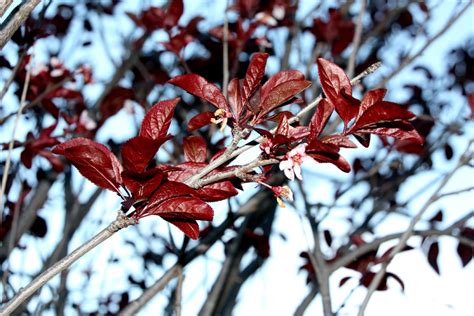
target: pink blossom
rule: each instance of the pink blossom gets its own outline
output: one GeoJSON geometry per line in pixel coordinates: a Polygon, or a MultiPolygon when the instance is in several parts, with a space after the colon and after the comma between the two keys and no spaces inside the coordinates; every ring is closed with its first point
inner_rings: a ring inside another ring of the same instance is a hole
{"type": "Polygon", "coordinates": [[[271,189],[274,193],[277,200],[278,205],[283,208],[287,207],[286,206],[282,199],[282,198],[292,202],[294,198],[293,193],[289,186],[274,186],[276,187],[271,187],[271,189]]]}
{"type": "Polygon", "coordinates": [[[271,140],[264,136],[262,139],[263,139],[260,144],[260,149],[268,155],[271,153],[271,150],[273,146],[273,144],[271,140]]]}
{"type": "Polygon", "coordinates": [[[305,153],[305,151],[307,144],[300,144],[285,155],[286,160],[281,161],[279,165],[280,170],[284,171],[286,177],[291,180],[294,180],[295,174],[298,179],[302,180],[301,169],[301,165],[304,161],[312,158],[305,153]]]}

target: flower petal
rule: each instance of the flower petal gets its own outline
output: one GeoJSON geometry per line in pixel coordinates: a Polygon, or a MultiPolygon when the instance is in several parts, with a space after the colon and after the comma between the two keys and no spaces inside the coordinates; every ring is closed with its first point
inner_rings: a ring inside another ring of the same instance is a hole
{"type": "Polygon", "coordinates": [[[285,169],[284,172],[285,175],[288,179],[293,180],[294,180],[294,174],[293,169],[289,168],[291,169],[285,169]]]}
{"type": "Polygon", "coordinates": [[[289,159],[288,160],[284,160],[280,162],[279,166],[280,170],[289,169],[291,169],[293,166],[294,165],[293,160],[289,159]]]}
{"type": "Polygon", "coordinates": [[[293,170],[295,174],[298,179],[302,180],[301,168],[300,165],[296,164],[293,168],[293,170]]]}

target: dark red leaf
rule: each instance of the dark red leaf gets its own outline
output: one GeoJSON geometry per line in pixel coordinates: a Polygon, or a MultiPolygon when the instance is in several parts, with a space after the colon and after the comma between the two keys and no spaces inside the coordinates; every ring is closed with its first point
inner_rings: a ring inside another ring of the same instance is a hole
{"type": "Polygon", "coordinates": [[[471,261],[474,255],[474,249],[465,244],[464,244],[460,242],[457,247],[457,249],[456,249],[463,266],[464,267],[471,261]]]}
{"type": "Polygon", "coordinates": [[[229,106],[236,122],[239,122],[242,112],[244,108],[244,103],[245,101],[243,99],[241,85],[239,79],[235,78],[230,81],[228,88],[228,96],[229,106]]]}
{"type": "Polygon", "coordinates": [[[358,134],[375,134],[383,136],[388,136],[393,137],[397,139],[410,141],[412,143],[421,145],[424,141],[423,139],[413,127],[407,122],[399,121],[401,122],[394,122],[391,127],[379,127],[369,128],[358,130],[358,134]]]}
{"type": "Polygon", "coordinates": [[[171,198],[183,196],[190,196],[194,194],[195,190],[183,183],[174,181],[168,181],[159,187],[158,191],[154,193],[145,209],[144,208],[143,216],[148,215],[153,209],[157,207],[163,202],[171,198]]]}
{"type": "Polygon", "coordinates": [[[358,140],[361,145],[367,148],[370,144],[370,134],[354,133],[353,136],[358,140]]]}
{"type": "Polygon", "coordinates": [[[325,240],[328,246],[331,247],[332,243],[332,236],[329,230],[324,230],[324,232],[323,232],[325,240]]]}
{"type": "Polygon", "coordinates": [[[207,158],[207,146],[205,140],[200,136],[190,136],[183,139],[183,148],[184,152],[185,160],[189,162],[205,162],[207,158]]]}
{"type": "Polygon", "coordinates": [[[38,156],[39,155],[47,159],[50,163],[54,171],[61,173],[64,169],[64,165],[61,159],[58,157],[54,155],[50,152],[45,150],[42,150],[38,152],[38,156]]]}
{"type": "Polygon", "coordinates": [[[213,112],[204,112],[199,114],[198,114],[192,118],[190,120],[188,124],[188,131],[191,132],[202,127],[210,124],[211,123],[211,119],[215,117],[213,112]]]}
{"type": "Polygon", "coordinates": [[[114,115],[122,109],[126,100],[134,98],[134,94],[133,90],[126,88],[121,87],[117,86],[111,89],[105,96],[99,106],[99,110],[101,114],[101,120],[102,122],[106,120],[110,117],[114,115]]]}
{"type": "Polygon", "coordinates": [[[199,238],[199,227],[198,223],[194,220],[184,219],[177,219],[173,217],[169,217],[165,215],[160,216],[175,226],[179,229],[185,234],[192,239],[195,240],[199,238]]]}
{"type": "Polygon", "coordinates": [[[395,149],[400,152],[405,153],[411,154],[422,155],[424,151],[424,147],[419,143],[408,140],[398,140],[396,139],[393,144],[394,149],[395,149]]]}
{"type": "Polygon", "coordinates": [[[366,243],[361,236],[362,235],[352,235],[351,238],[351,240],[355,245],[360,246],[365,244],[366,243]]]}
{"type": "Polygon", "coordinates": [[[366,93],[361,101],[360,107],[359,108],[359,112],[357,116],[358,117],[359,117],[368,109],[374,105],[382,101],[386,93],[386,89],[374,89],[376,90],[371,90],[366,93]]]}
{"type": "Polygon", "coordinates": [[[440,274],[438,263],[439,247],[438,242],[433,242],[430,246],[428,251],[427,258],[429,263],[436,272],[436,273],[440,274]]]}
{"type": "Polygon", "coordinates": [[[183,13],[183,0],[173,0],[170,2],[163,24],[169,28],[171,28],[178,25],[178,22],[183,13]]]}
{"type": "Polygon", "coordinates": [[[168,81],[173,84],[198,97],[207,101],[218,108],[228,111],[228,107],[225,98],[217,86],[209,82],[201,76],[194,74],[185,74],[187,75],[178,76],[168,81]]]}
{"type": "Polygon", "coordinates": [[[277,127],[277,129],[275,133],[277,135],[282,135],[287,137],[289,133],[290,126],[289,125],[288,120],[286,116],[282,116],[282,117],[277,127]]]}
{"type": "Polygon", "coordinates": [[[290,111],[281,111],[277,113],[276,113],[268,118],[268,120],[276,122],[280,122],[284,116],[288,119],[294,116],[294,114],[290,111]]]}
{"type": "Polygon", "coordinates": [[[329,135],[331,136],[326,136],[320,139],[320,141],[326,144],[330,144],[345,148],[357,148],[357,144],[356,146],[347,136],[339,135],[329,135]]]}
{"type": "Polygon", "coordinates": [[[330,157],[322,155],[321,155],[314,154],[310,156],[312,157],[317,161],[323,163],[330,163],[334,165],[339,168],[342,172],[349,173],[351,170],[351,166],[347,160],[343,157],[340,154],[337,159],[334,159],[330,157]]]}
{"type": "Polygon", "coordinates": [[[291,81],[286,81],[279,84],[270,88],[268,92],[264,97],[262,94],[262,101],[258,108],[259,116],[262,117],[290,99],[311,85],[311,82],[306,80],[289,80],[291,81]]]}
{"type": "Polygon", "coordinates": [[[447,160],[451,160],[454,154],[454,152],[452,146],[448,143],[446,143],[444,147],[444,150],[445,156],[447,160]]]}
{"type": "Polygon", "coordinates": [[[317,62],[318,66],[318,73],[322,88],[326,97],[335,107],[337,112],[346,126],[358,114],[359,108],[359,100],[352,98],[352,87],[349,79],[341,68],[335,64],[322,58],[318,58],[317,62]]]}
{"type": "Polygon", "coordinates": [[[321,133],[326,125],[330,117],[334,110],[334,106],[326,99],[322,99],[318,105],[316,110],[311,120],[310,125],[310,134],[308,138],[308,142],[310,142],[314,139],[318,138],[321,133]]]}
{"type": "Polygon", "coordinates": [[[123,165],[125,170],[138,173],[143,172],[149,164],[162,144],[171,137],[165,137],[154,139],[142,136],[138,136],[133,138],[132,138],[122,145],[121,150],[123,165]]]}
{"type": "Polygon", "coordinates": [[[317,61],[318,69],[318,73],[322,87],[324,93],[329,100],[335,100],[338,95],[343,91],[348,95],[352,95],[352,86],[349,79],[342,69],[337,65],[329,61],[322,58],[318,58],[317,61]]]}
{"type": "Polygon", "coordinates": [[[338,167],[338,168],[344,172],[350,172],[351,168],[350,164],[338,153],[339,147],[335,145],[330,144],[326,144],[316,139],[314,139],[306,148],[306,153],[317,161],[324,163],[331,163],[338,167]]]}
{"type": "Polygon", "coordinates": [[[268,54],[264,53],[258,53],[253,55],[246,73],[245,79],[243,81],[243,94],[242,99],[245,101],[254,93],[261,81],[263,77],[265,72],[265,68],[268,56],[268,54]]]}
{"type": "Polygon", "coordinates": [[[176,105],[180,99],[176,97],[176,99],[161,101],[157,103],[146,113],[142,123],[139,135],[145,137],[156,139],[161,138],[166,136],[173,117],[174,111],[176,105]]]}
{"type": "Polygon", "coordinates": [[[208,164],[204,163],[187,162],[185,162],[187,163],[182,163],[175,166],[179,170],[172,170],[168,172],[168,179],[171,181],[183,182],[198,172],[205,166],[208,164]]]}
{"type": "Polygon", "coordinates": [[[386,272],[386,278],[391,277],[397,281],[400,285],[402,289],[403,292],[405,290],[405,286],[403,280],[395,274],[390,272],[386,272]]]}
{"type": "Polygon", "coordinates": [[[342,278],[339,283],[339,287],[343,286],[348,280],[352,278],[353,277],[347,276],[343,278],[342,278]]]}
{"type": "Polygon", "coordinates": [[[471,114],[471,119],[474,119],[474,92],[468,95],[468,103],[470,108],[471,114]]]}
{"type": "Polygon", "coordinates": [[[125,185],[131,192],[135,201],[139,201],[143,199],[147,199],[148,200],[153,193],[159,186],[162,182],[164,178],[164,173],[159,170],[154,170],[146,172],[145,174],[139,174],[140,176],[134,174],[130,174],[126,171],[122,173],[123,181],[125,185]]]}
{"type": "Polygon", "coordinates": [[[122,167],[120,163],[113,153],[106,147],[89,139],[81,138],[76,138],[65,142],[55,147],[52,152],[56,154],[64,155],[78,170],[82,175],[92,182],[100,187],[114,191],[119,192],[119,188],[122,183],[121,173],[122,167]]]}
{"type": "Polygon", "coordinates": [[[355,131],[369,127],[372,125],[396,121],[404,120],[408,120],[414,118],[415,116],[413,113],[406,110],[399,105],[391,102],[381,101],[365,110],[357,120],[351,128],[350,131],[355,131]]]}
{"type": "Polygon", "coordinates": [[[299,71],[295,70],[286,70],[277,73],[269,78],[266,83],[262,86],[261,90],[261,94],[262,98],[266,97],[272,89],[281,84],[288,81],[302,81],[305,79],[303,74],[299,71]]]}
{"type": "Polygon", "coordinates": [[[214,213],[212,209],[208,204],[197,198],[185,196],[180,196],[182,197],[178,197],[167,199],[155,207],[150,207],[148,210],[147,215],[155,215],[164,216],[168,219],[202,220],[211,221],[214,213]]]}
{"type": "Polygon", "coordinates": [[[443,212],[444,211],[440,210],[428,221],[431,223],[438,222],[442,222],[443,218],[443,212]]]}
{"type": "Polygon", "coordinates": [[[230,181],[224,181],[212,184],[211,184],[197,190],[195,194],[200,198],[205,201],[211,202],[224,200],[229,198],[238,194],[238,192],[230,181]]]}
{"type": "MultiPolygon", "coordinates": [[[[367,288],[369,287],[373,280],[375,276],[375,273],[373,272],[367,272],[363,274],[359,281],[361,285],[362,285],[367,288]]],[[[384,276],[381,280],[376,290],[379,291],[383,291],[387,290],[387,275],[384,275],[384,276]]]]}

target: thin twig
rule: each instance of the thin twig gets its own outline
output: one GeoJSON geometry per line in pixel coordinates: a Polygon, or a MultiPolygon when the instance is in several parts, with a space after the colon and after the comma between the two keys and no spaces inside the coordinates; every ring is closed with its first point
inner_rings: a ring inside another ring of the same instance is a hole
{"type": "Polygon", "coordinates": [[[175,300],[175,316],[181,316],[181,307],[182,295],[183,275],[183,268],[179,266],[177,274],[178,273],[176,289],[175,300]]]}
{"type": "Polygon", "coordinates": [[[227,3],[224,13],[223,39],[223,94],[226,99],[227,97],[228,90],[229,74],[229,56],[228,43],[229,23],[227,13],[227,3]]]}
{"type": "Polygon", "coordinates": [[[333,316],[332,310],[329,284],[330,270],[322,252],[318,224],[315,220],[311,213],[311,208],[308,202],[307,196],[302,185],[300,183],[300,190],[302,194],[305,206],[306,215],[310,223],[313,235],[314,241],[314,252],[312,255],[310,252],[310,259],[315,271],[319,288],[318,289],[321,295],[323,308],[323,316],[333,316]]]}
{"type": "Polygon", "coordinates": [[[437,196],[437,200],[441,199],[442,198],[454,195],[458,195],[464,193],[474,190],[474,187],[469,187],[467,188],[461,189],[449,192],[444,193],[437,196]]]}
{"type": "MultiPolygon", "coordinates": [[[[331,273],[349,264],[371,251],[378,249],[383,243],[403,237],[404,232],[400,232],[387,235],[376,239],[360,246],[346,254],[330,265],[331,273]]],[[[473,212],[471,212],[445,229],[437,230],[438,229],[418,230],[413,230],[412,236],[430,237],[431,236],[450,236],[459,239],[459,241],[469,246],[474,246],[474,242],[462,239],[462,236],[453,234],[455,230],[459,228],[469,219],[473,217],[473,212]]]]}
{"type": "MultiPolygon", "coordinates": [[[[26,105],[25,104],[23,110],[22,108],[22,113],[32,108],[37,105],[50,93],[61,87],[67,82],[73,79],[73,75],[71,74],[60,81],[51,85],[50,85],[39,95],[32,101],[26,105]]],[[[3,125],[8,119],[16,114],[16,112],[13,112],[8,114],[1,118],[0,119],[0,125],[3,125]]]]}
{"type": "Polygon", "coordinates": [[[5,83],[0,93],[0,101],[2,100],[4,96],[7,92],[17,73],[20,67],[21,66],[26,55],[27,50],[25,50],[19,57],[17,63],[11,72],[10,76],[5,83]]]}
{"type": "Polygon", "coordinates": [[[467,12],[469,7],[472,3],[471,1],[467,1],[466,5],[454,16],[450,19],[442,29],[437,32],[434,36],[427,40],[427,42],[418,51],[418,52],[413,55],[406,58],[400,63],[399,67],[392,72],[381,81],[378,86],[381,87],[385,86],[386,83],[417,58],[428,48],[440,37],[445,34],[448,29],[466,12],[467,12]]]}
{"type": "Polygon", "coordinates": [[[135,221],[120,213],[120,215],[108,226],[103,230],[81,246],[47,270],[45,271],[36,278],[27,286],[19,291],[13,298],[0,309],[0,316],[6,316],[12,314],[18,306],[19,306],[52,278],[66,269],[85,254],[109,238],[118,231],[130,225],[135,224],[135,221]]]}
{"type": "Polygon", "coordinates": [[[211,162],[210,164],[203,168],[196,174],[185,181],[185,185],[186,184],[192,187],[196,187],[199,180],[226,162],[233,157],[233,153],[235,152],[238,147],[238,144],[242,138],[245,138],[248,133],[246,130],[242,131],[237,128],[234,132],[233,139],[230,145],[223,154],[211,162]]]}
{"type": "Polygon", "coordinates": [[[358,16],[353,39],[352,47],[352,51],[348,62],[347,75],[349,78],[353,76],[355,68],[357,54],[361,41],[363,26],[363,19],[365,14],[366,8],[366,0],[361,0],[360,5],[360,10],[358,16]]]}
{"type": "Polygon", "coordinates": [[[472,142],[470,142],[466,150],[452,171],[445,176],[435,191],[422,207],[415,217],[412,218],[407,229],[401,237],[399,242],[396,247],[394,247],[386,261],[382,263],[381,267],[374,277],[368,288],[367,293],[361,305],[358,315],[363,316],[366,308],[371,297],[378,287],[384,276],[388,266],[396,254],[406,247],[406,243],[412,234],[415,226],[429,207],[437,200],[441,190],[442,190],[458,169],[467,164],[470,158],[470,149],[472,142]]]}
{"type": "Polygon", "coordinates": [[[130,303],[125,309],[121,311],[120,316],[132,316],[136,314],[153,296],[164,288],[172,279],[178,275],[181,268],[180,264],[176,264],[171,268],[151,287],[146,291],[136,300],[130,303]]]}
{"type": "MultiPolygon", "coordinates": [[[[12,232],[9,236],[9,238],[4,240],[8,240],[7,249],[7,253],[10,253],[12,249],[13,249],[15,244],[15,240],[14,236],[16,235],[20,218],[19,213],[22,206],[22,200],[19,200],[15,205],[13,212],[13,217],[11,227],[11,232],[12,232]]],[[[9,261],[8,259],[6,267],[3,269],[2,283],[4,291],[3,296],[4,294],[4,300],[5,302],[8,298],[7,293],[7,282],[9,274],[10,259],[9,261]]],[[[23,182],[21,191],[25,190],[23,182]]]]}
{"type": "Polygon", "coordinates": [[[244,175],[249,172],[258,167],[266,166],[267,165],[279,163],[279,160],[275,159],[270,159],[260,160],[258,159],[250,163],[237,168],[231,169],[227,171],[220,172],[216,174],[202,179],[197,182],[196,188],[202,187],[206,185],[214,183],[235,176],[239,177],[240,175],[244,175]]]}
{"type": "Polygon", "coordinates": [[[303,316],[306,310],[310,304],[319,292],[318,286],[314,285],[311,288],[310,292],[308,293],[300,304],[297,308],[294,314],[294,316],[303,316]]]}
{"type": "MultiPolygon", "coordinates": [[[[319,95],[318,97],[301,110],[293,117],[292,117],[287,121],[291,124],[300,120],[305,114],[309,112],[317,106],[322,99],[322,95],[319,95]]],[[[351,80],[351,84],[354,85],[358,84],[363,78],[370,74],[371,74],[381,67],[382,63],[380,62],[376,62],[370,66],[365,70],[351,80]]],[[[234,150],[231,154],[229,158],[230,159],[238,156],[244,152],[254,147],[255,146],[249,145],[245,145],[234,150]]],[[[258,141],[261,139],[260,137],[253,141],[258,141]]]]}
{"type": "Polygon", "coordinates": [[[20,105],[16,114],[16,118],[15,120],[9,145],[6,159],[5,163],[5,167],[3,171],[2,181],[0,191],[0,223],[2,223],[3,213],[4,207],[3,200],[6,188],[8,177],[8,173],[10,168],[11,160],[11,156],[15,140],[15,136],[18,125],[20,120],[21,114],[25,105],[26,96],[28,89],[31,76],[31,67],[28,67],[24,84],[23,89],[20,100],[20,105]]]}

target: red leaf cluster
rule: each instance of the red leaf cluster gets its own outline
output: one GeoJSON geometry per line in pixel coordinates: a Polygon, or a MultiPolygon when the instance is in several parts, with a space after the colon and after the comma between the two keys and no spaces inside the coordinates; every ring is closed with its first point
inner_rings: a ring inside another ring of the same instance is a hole
{"type": "Polygon", "coordinates": [[[227,100],[217,86],[196,74],[187,74],[173,78],[169,82],[206,101],[217,109],[215,113],[209,112],[201,113],[191,119],[187,127],[191,131],[214,122],[218,123],[225,122],[230,119],[231,126],[246,127],[253,127],[269,118],[268,114],[281,106],[290,103],[295,100],[295,96],[308,87],[311,83],[304,79],[304,75],[300,72],[295,70],[283,71],[271,77],[265,84],[261,84],[264,74],[268,55],[264,53],[257,53],[252,58],[244,79],[233,78],[230,82],[228,88],[228,95],[227,100]]]}
{"type": "Polygon", "coordinates": [[[121,150],[122,164],[118,159],[108,148],[87,138],[74,138],[59,145],[52,149],[54,153],[64,155],[78,170],[85,177],[98,186],[118,193],[124,200],[122,204],[127,211],[132,205],[136,210],[132,213],[137,219],[150,215],[158,215],[177,227],[190,237],[196,239],[199,235],[199,227],[196,220],[212,220],[214,210],[204,201],[213,201],[225,199],[238,193],[229,181],[221,182],[206,186],[198,190],[193,189],[182,183],[191,175],[205,166],[207,157],[207,149],[206,144],[202,138],[195,136],[188,137],[184,143],[185,158],[190,162],[174,167],[154,164],[154,158],[161,145],[169,139],[168,131],[178,99],[160,101],[146,113],[140,129],[139,135],[129,140],[122,145],[121,150]],[[124,197],[122,187],[128,193],[124,197]]]}
{"type": "Polygon", "coordinates": [[[313,27],[310,30],[315,36],[318,41],[324,42],[330,44],[332,55],[340,55],[348,45],[352,43],[355,30],[355,24],[350,20],[346,20],[341,12],[337,9],[331,8],[329,11],[329,17],[327,22],[319,18],[314,19],[313,27]]]}
{"type": "Polygon", "coordinates": [[[45,150],[46,148],[54,146],[58,144],[59,142],[56,137],[52,137],[51,134],[56,129],[57,123],[43,129],[40,134],[38,138],[35,138],[31,132],[27,134],[27,139],[20,157],[23,164],[27,169],[31,168],[32,164],[33,158],[38,155],[43,157],[47,159],[51,164],[53,168],[56,172],[61,172],[64,168],[63,164],[59,158],[53,155],[52,155],[50,151],[45,150]]]}

